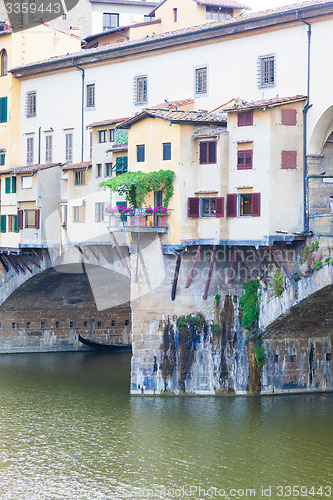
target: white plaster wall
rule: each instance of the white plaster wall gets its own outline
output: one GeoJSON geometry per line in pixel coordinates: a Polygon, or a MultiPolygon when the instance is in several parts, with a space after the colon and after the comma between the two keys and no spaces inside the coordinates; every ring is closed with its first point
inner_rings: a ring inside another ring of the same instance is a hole
{"type": "Polygon", "coordinates": [[[119,26],[124,26],[129,25],[133,23],[139,23],[144,21],[144,16],[149,14],[152,9],[152,5],[146,5],[143,1],[142,5],[115,4],[101,3],[92,3],[92,34],[102,32],[103,30],[103,13],[110,13],[119,14],[119,26]]]}

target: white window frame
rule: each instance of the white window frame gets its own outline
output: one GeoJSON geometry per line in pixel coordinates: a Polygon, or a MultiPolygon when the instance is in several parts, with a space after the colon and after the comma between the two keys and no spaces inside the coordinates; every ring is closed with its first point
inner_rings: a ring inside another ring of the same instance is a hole
{"type": "Polygon", "coordinates": [[[32,189],[32,176],[22,176],[21,179],[21,189],[32,189]]]}
{"type": "Polygon", "coordinates": [[[104,213],[105,203],[103,202],[96,202],[95,205],[95,222],[105,222],[105,211],[104,213]]]}
{"type": "Polygon", "coordinates": [[[73,223],[85,223],[86,221],[86,205],[81,205],[83,206],[73,206],[73,223]]]}

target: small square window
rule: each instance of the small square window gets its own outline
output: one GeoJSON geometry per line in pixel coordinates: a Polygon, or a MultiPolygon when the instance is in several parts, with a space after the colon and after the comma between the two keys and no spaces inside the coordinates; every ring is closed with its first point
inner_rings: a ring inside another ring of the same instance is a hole
{"type": "Polygon", "coordinates": [[[100,202],[96,203],[95,204],[95,222],[103,222],[105,219],[105,211],[104,213],[105,204],[100,202]]]}
{"type": "Polygon", "coordinates": [[[107,130],[102,130],[98,132],[98,135],[99,143],[103,143],[107,142],[107,130]]]}
{"type": "Polygon", "coordinates": [[[270,87],[274,86],[276,81],[276,63],[274,55],[269,55],[265,56],[259,56],[258,61],[258,84],[259,88],[270,87]]]}
{"type": "Polygon", "coordinates": [[[74,206],[73,209],[73,222],[76,223],[85,223],[86,219],[86,206],[74,206]]]}
{"type": "Polygon", "coordinates": [[[201,201],[201,217],[215,217],[216,215],[216,198],[203,198],[201,201]]]}
{"type": "Polygon", "coordinates": [[[112,320],[111,322],[111,326],[115,326],[115,320],[112,320]]]}
{"type": "Polygon", "coordinates": [[[112,175],[112,163],[106,163],[105,166],[105,177],[111,177],[112,175]]]}
{"type": "Polygon", "coordinates": [[[207,67],[203,67],[201,68],[197,68],[195,71],[195,91],[196,95],[200,95],[207,94],[207,67]]]}
{"type": "Polygon", "coordinates": [[[26,116],[29,117],[35,117],[36,115],[36,92],[34,91],[32,92],[28,92],[26,95],[26,116]]]}
{"type": "Polygon", "coordinates": [[[46,324],[43,320],[41,323],[41,328],[45,328],[46,326],[46,324]]]}
{"type": "Polygon", "coordinates": [[[110,142],[114,142],[115,138],[114,129],[110,129],[109,132],[109,140],[110,142]]]}
{"type": "Polygon", "coordinates": [[[24,189],[31,189],[32,187],[32,176],[22,176],[21,184],[21,188],[24,189]]]}
{"type": "Polygon", "coordinates": [[[128,326],[130,322],[127,318],[127,320],[125,320],[125,326],[128,326]]]}
{"type": "Polygon", "coordinates": [[[86,106],[89,107],[95,107],[95,84],[88,84],[86,87],[86,106]]]}
{"type": "Polygon", "coordinates": [[[26,327],[26,328],[30,328],[31,323],[29,322],[27,322],[26,327]]]}
{"type": "Polygon", "coordinates": [[[101,177],[102,173],[102,164],[96,164],[96,177],[101,177]]]}
{"type": "Polygon", "coordinates": [[[237,115],[237,125],[238,127],[243,126],[252,126],[253,124],[253,111],[251,110],[252,111],[247,111],[239,112],[237,115]]]}
{"type": "Polygon", "coordinates": [[[74,325],[74,321],[70,321],[70,327],[73,327],[74,325]]]}
{"type": "Polygon", "coordinates": [[[101,327],[102,326],[102,322],[100,321],[97,322],[97,327],[101,327]]]}
{"type": "Polygon", "coordinates": [[[83,326],[86,327],[88,326],[88,321],[84,321],[83,326]]]}
{"type": "Polygon", "coordinates": [[[137,162],[144,162],[145,160],[145,145],[137,145],[137,162]]]}
{"type": "Polygon", "coordinates": [[[77,186],[83,186],[85,183],[85,179],[84,172],[83,170],[79,170],[74,172],[74,185],[77,186]]]}
{"type": "Polygon", "coordinates": [[[237,169],[239,170],[252,169],[253,167],[253,150],[242,150],[237,152],[237,169]]]}
{"type": "Polygon", "coordinates": [[[167,143],[163,143],[163,159],[164,161],[168,161],[171,160],[171,143],[169,142],[167,143]]]}
{"type": "Polygon", "coordinates": [[[8,231],[11,232],[16,232],[15,230],[16,228],[17,222],[17,216],[15,215],[8,215],[8,231]]]}
{"type": "Polygon", "coordinates": [[[216,148],[217,144],[216,141],[201,141],[200,144],[200,156],[199,160],[200,164],[215,164],[216,162],[216,148]]]}
{"type": "Polygon", "coordinates": [[[294,354],[290,356],[290,361],[294,363],[295,361],[296,363],[296,354],[295,356],[294,354]]]}
{"type": "Polygon", "coordinates": [[[36,219],[35,210],[31,209],[27,209],[29,210],[24,210],[25,223],[24,226],[26,228],[35,228],[36,226],[36,219]]]}
{"type": "Polygon", "coordinates": [[[105,31],[113,28],[117,28],[119,25],[119,14],[115,13],[103,13],[103,31],[105,31]]]}
{"type": "Polygon", "coordinates": [[[134,78],[134,102],[137,104],[142,104],[147,103],[148,99],[148,81],[147,76],[138,76],[134,78]]]}
{"type": "Polygon", "coordinates": [[[55,324],[55,328],[59,328],[59,321],[56,321],[55,324]]]}

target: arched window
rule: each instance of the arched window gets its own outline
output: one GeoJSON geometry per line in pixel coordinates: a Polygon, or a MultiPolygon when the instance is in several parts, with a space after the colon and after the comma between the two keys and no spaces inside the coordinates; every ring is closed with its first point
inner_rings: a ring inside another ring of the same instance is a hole
{"type": "Polygon", "coordinates": [[[0,54],[0,63],[1,67],[0,68],[0,76],[4,76],[7,75],[7,51],[4,49],[3,49],[0,54]]]}

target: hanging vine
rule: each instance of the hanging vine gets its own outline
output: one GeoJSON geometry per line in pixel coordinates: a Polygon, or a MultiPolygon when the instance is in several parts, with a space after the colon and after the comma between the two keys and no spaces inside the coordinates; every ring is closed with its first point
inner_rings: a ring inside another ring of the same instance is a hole
{"type": "Polygon", "coordinates": [[[107,180],[99,184],[99,188],[110,188],[113,192],[117,192],[121,195],[125,195],[128,202],[133,206],[137,208],[142,206],[147,195],[152,192],[162,190],[164,197],[163,203],[167,206],[168,203],[174,192],[173,180],[175,175],[173,171],[169,170],[161,170],[145,173],[140,171],[134,172],[127,172],[116,177],[107,180]]]}

